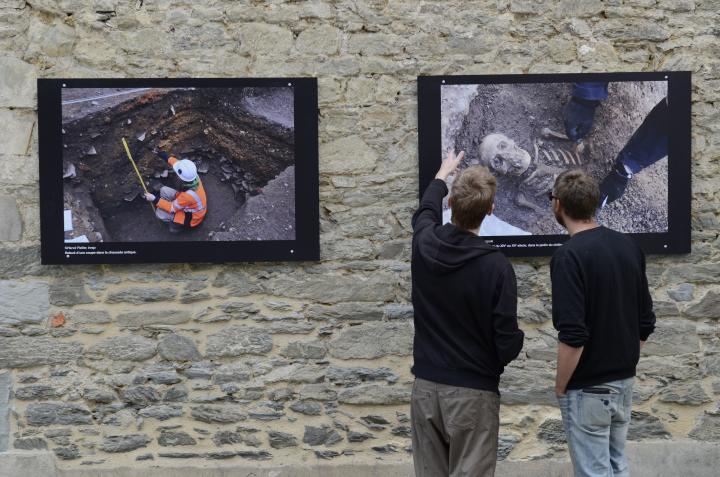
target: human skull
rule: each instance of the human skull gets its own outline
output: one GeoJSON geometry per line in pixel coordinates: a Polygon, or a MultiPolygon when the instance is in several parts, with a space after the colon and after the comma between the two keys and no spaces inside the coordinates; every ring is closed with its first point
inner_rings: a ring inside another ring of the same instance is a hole
{"type": "Polygon", "coordinates": [[[531,157],[529,153],[516,145],[514,141],[503,134],[493,133],[484,137],[480,145],[480,160],[481,164],[502,175],[521,175],[529,168],[531,161],[531,157]]]}

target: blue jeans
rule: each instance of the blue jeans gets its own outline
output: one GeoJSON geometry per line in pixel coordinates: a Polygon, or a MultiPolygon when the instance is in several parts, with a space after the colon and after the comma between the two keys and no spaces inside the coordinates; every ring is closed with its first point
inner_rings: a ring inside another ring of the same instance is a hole
{"type": "Polygon", "coordinates": [[[579,390],[568,390],[567,394],[558,398],[571,458],[576,477],[626,477],[630,476],[627,459],[624,451],[627,433],[631,416],[632,392],[634,377],[589,387],[579,390]]]}

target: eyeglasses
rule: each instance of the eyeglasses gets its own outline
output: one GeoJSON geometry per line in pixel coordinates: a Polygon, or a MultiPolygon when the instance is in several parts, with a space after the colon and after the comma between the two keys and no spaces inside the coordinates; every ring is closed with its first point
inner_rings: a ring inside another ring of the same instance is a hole
{"type": "Polygon", "coordinates": [[[548,200],[551,201],[554,199],[558,199],[558,197],[554,195],[552,190],[549,190],[547,194],[548,200]]]}

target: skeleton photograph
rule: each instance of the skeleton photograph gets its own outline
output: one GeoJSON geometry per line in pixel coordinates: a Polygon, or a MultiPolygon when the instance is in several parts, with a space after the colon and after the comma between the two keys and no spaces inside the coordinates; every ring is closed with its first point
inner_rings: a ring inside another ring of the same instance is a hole
{"type": "MultiPolygon", "coordinates": [[[[494,214],[484,221],[479,235],[489,236],[538,235],[562,234],[563,230],[554,219],[547,197],[557,176],[567,169],[583,169],[601,183],[601,197],[597,219],[601,224],[626,233],[667,232],[668,225],[668,110],[666,81],[619,81],[611,82],[480,84],[445,85],[441,87],[441,137],[443,150],[466,151],[459,170],[474,165],[485,165],[496,176],[498,184],[494,214]]],[[[444,221],[450,221],[451,211],[445,204],[444,221]]]]}
{"type": "Polygon", "coordinates": [[[295,240],[295,181],[294,94],[291,87],[187,88],[62,88],[62,164],[65,242],[139,242],[295,240]]]}

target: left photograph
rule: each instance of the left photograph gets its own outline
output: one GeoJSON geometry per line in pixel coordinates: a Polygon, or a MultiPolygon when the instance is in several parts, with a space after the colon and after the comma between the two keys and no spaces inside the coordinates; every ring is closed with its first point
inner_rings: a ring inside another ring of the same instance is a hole
{"type": "Polygon", "coordinates": [[[228,86],[228,80],[182,80],[150,80],[123,85],[124,80],[74,80],[45,86],[56,94],[39,94],[42,184],[43,197],[57,199],[42,201],[44,227],[43,242],[58,240],[65,258],[77,262],[79,256],[123,255],[145,261],[297,260],[307,248],[316,248],[317,185],[317,144],[316,83],[279,79],[238,80],[228,86]],[[224,253],[201,246],[184,251],[181,242],[233,245],[224,253]],[[62,235],[50,235],[57,224],[50,214],[62,219],[62,235]],[[302,139],[298,141],[297,118],[301,118],[302,139]],[[297,188],[301,178],[307,194],[297,188]]]}
{"type": "Polygon", "coordinates": [[[64,241],[71,242],[195,241],[200,240],[295,240],[294,115],[293,93],[291,87],[240,88],[62,88],[64,241]]]}

